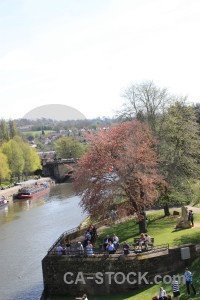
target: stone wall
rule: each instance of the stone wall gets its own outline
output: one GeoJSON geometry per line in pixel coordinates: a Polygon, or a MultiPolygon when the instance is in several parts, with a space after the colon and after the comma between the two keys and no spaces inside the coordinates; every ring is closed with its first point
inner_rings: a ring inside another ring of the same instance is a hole
{"type": "MultiPolygon", "coordinates": [[[[163,276],[167,274],[176,274],[177,270],[192,262],[199,254],[195,245],[190,244],[179,247],[175,247],[161,252],[146,254],[148,255],[137,255],[133,253],[126,256],[117,254],[109,255],[101,254],[88,257],[72,256],[58,256],[48,255],[43,259],[42,263],[44,284],[45,292],[50,295],[76,295],[85,292],[91,295],[106,295],[120,293],[138,288],[138,283],[131,283],[126,280],[123,284],[116,283],[114,277],[119,282],[123,281],[123,275],[127,276],[131,272],[144,274],[145,272],[149,273],[145,276],[149,282],[153,281],[154,276],[159,274],[159,275],[163,276]],[[191,258],[186,261],[181,260],[181,248],[186,246],[190,248],[190,252],[191,258]],[[101,280],[95,277],[97,272],[102,272],[103,275],[101,284],[98,284],[101,280]],[[65,283],[64,278],[67,271],[73,273],[65,278],[67,282],[74,281],[69,284],[65,283]],[[107,272],[114,272],[113,275],[106,273],[107,272]],[[122,272],[122,274],[114,275],[118,272],[122,272]],[[110,279],[111,285],[109,282],[110,279]]],[[[137,276],[135,277],[130,276],[129,281],[133,282],[133,278],[137,280],[137,276]]],[[[142,286],[146,283],[142,282],[142,286]]]]}

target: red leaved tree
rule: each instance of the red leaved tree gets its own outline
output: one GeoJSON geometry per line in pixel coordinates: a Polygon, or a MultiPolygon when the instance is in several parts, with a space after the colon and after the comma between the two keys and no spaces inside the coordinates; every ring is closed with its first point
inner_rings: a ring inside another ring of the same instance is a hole
{"type": "Polygon", "coordinates": [[[79,161],[74,176],[74,187],[76,191],[81,197],[81,206],[93,216],[100,214],[104,215],[109,212],[111,207],[115,204],[121,202],[122,198],[126,201],[125,204],[126,209],[133,214],[134,212],[138,216],[140,232],[146,232],[145,221],[145,208],[149,207],[158,197],[158,187],[163,180],[159,174],[157,166],[158,160],[153,146],[154,142],[149,128],[145,125],[137,121],[130,121],[112,127],[107,131],[102,130],[95,135],[90,135],[89,138],[91,142],[90,149],[79,161]]]}

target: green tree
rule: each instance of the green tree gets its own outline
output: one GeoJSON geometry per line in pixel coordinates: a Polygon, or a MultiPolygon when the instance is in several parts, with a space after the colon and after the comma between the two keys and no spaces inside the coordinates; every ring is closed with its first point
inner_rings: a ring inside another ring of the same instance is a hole
{"type": "Polygon", "coordinates": [[[172,204],[179,199],[183,202],[185,201],[185,195],[187,198],[191,197],[192,191],[190,185],[190,178],[198,178],[200,174],[199,167],[200,150],[199,127],[196,119],[195,108],[192,106],[186,106],[185,98],[180,101],[177,101],[173,106],[169,107],[168,112],[160,116],[159,126],[157,128],[157,135],[160,142],[158,146],[158,150],[160,155],[160,162],[163,175],[169,186],[166,188],[166,192],[162,199],[165,204],[165,214],[169,214],[167,208],[167,204],[171,203],[172,204]],[[183,195],[178,198],[178,194],[183,195]]]}
{"type": "Polygon", "coordinates": [[[13,120],[10,120],[9,123],[9,127],[10,137],[11,139],[15,137],[17,135],[17,131],[15,123],[13,120]]]}
{"type": "Polygon", "coordinates": [[[5,120],[2,119],[1,121],[0,130],[0,137],[2,141],[7,141],[9,140],[9,136],[8,127],[5,120]]]}
{"type": "Polygon", "coordinates": [[[10,177],[10,172],[7,159],[6,155],[4,155],[0,150],[0,182],[1,184],[1,180],[4,179],[9,179],[10,177]]]}
{"type": "Polygon", "coordinates": [[[35,149],[30,147],[28,144],[24,143],[23,142],[22,147],[23,155],[25,163],[23,172],[27,175],[30,173],[32,173],[37,170],[42,168],[41,164],[40,159],[35,149]]]}
{"type": "Polygon", "coordinates": [[[85,150],[83,145],[78,141],[74,138],[66,137],[62,137],[55,143],[56,149],[57,157],[66,158],[78,158],[82,156],[84,154],[85,150]]]}
{"type": "Polygon", "coordinates": [[[34,172],[35,171],[42,168],[41,164],[40,159],[35,149],[30,147],[27,143],[25,143],[21,137],[17,136],[15,136],[14,139],[20,147],[23,153],[24,163],[23,173],[27,175],[34,172]]]}
{"type": "Polygon", "coordinates": [[[20,177],[23,171],[25,162],[23,156],[23,152],[18,144],[15,140],[11,140],[8,142],[3,144],[1,148],[3,153],[7,156],[9,168],[11,171],[11,176],[15,176],[15,174],[18,178],[19,181],[20,179],[20,177]]]}

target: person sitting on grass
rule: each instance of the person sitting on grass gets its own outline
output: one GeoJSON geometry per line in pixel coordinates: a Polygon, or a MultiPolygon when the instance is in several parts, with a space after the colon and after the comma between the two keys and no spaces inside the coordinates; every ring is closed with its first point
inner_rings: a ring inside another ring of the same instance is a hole
{"type": "Polygon", "coordinates": [[[124,255],[126,255],[130,253],[129,249],[130,249],[129,243],[128,245],[126,241],[125,241],[123,245],[124,255]]]}
{"type": "Polygon", "coordinates": [[[114,245],[113,246],[112,241],[109,241],[107,247],[106,248],[109,254],[114,254],[116,251],[114,245]]]}
{"type": "Polygon", "coordinates": [[[166,291],[162,288],[164,287],[160,287],[158,298],[160,300],[167,300],[166,291]]]}

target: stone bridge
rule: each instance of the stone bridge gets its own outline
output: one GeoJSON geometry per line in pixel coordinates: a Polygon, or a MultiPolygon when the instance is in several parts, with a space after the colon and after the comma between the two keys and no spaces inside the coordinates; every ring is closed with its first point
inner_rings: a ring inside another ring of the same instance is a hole
{"type": "Polygon", "coordinates": [[[48,160],[44,158],[42,160],[42,164],[43,168],[42,175],[46,177],[51,177],[55,179],[57,183],[59,183],[69,181],[71,180],[71,176],[75,167],[76,167],[77,159],[72,158],[64,159],[60,159],[48,160]]]}

